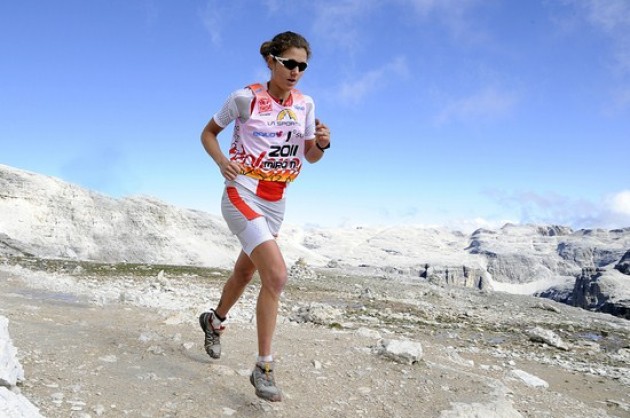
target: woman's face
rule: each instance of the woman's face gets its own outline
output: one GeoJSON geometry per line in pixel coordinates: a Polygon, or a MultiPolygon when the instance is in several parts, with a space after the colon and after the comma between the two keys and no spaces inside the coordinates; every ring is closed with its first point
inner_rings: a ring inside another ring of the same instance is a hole
{"type": "Polygon", "coordinates": [[[286,91],[289,91],[295,87],[304,73],[299,71],[299,67],[296,67],[290,70],[283,65],[280,61],[287,60],[292,60],[301,63],[307,63],[307,54],[306,49],[291,47],[278,56],[279,60],[270,55],[268,58],[268,63],[271,70],[271,81],[279,88],[286,91]]]}

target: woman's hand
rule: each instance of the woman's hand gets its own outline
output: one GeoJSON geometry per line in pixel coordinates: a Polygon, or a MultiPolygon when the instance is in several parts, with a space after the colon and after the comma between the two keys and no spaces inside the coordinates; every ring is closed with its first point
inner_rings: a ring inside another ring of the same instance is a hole
{"type": "Polygon", "coordinates": [[[226,180],[235,180],[238,174],[241,174],[243,170],[241,165],[235,162],[226,159],[220,163],[219,167],[221,173],[226,180]]]}
{"type": "Polygon", "coordinates": [[[315,120],[316,127],[315,134],[316,138],[315,139],[317,144],[322,148],[327,147],[330,143],[330,131],[327,125],[323,123],[318,119],[315,120]]]}
{"type": "Polygon", "coordinates": [[[217,139],[218,135],[223,129],[212,118],[201,133],[201,140],[206,152],[210,155],[217,165],[223,177],[227,180],[234,180],[238,174],[243,173],[243,167],[238,163],[231,161],[222,153],[217,139]]]}

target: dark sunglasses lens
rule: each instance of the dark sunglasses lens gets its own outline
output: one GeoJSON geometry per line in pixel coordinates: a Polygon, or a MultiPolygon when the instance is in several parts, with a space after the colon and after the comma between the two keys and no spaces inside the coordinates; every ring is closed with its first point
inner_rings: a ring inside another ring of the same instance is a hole
{"type": "Polygon", "coordinates": [[[300,72],[304,71],[307,67],[307,63],[303,62],[299,62],[291,59],[292,60],[287,60],[282,62],[285,67],[290,70],[294,70],[297,66],[300,72]]]}

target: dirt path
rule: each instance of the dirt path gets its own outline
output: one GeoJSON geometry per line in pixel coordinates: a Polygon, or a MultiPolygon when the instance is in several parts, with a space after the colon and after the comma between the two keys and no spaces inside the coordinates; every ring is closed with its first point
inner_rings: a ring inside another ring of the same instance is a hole
{"type": "MultiPolygon", "coordinates": [[[[371,353],[377,339],[355,330],[336,330],[321,326],[283,321],[278,327],[275,346],[277,357],[277,379],[285,394],[285,402],[273,404],[257,400],[248,378],[256,354],[254,325],[246,323],[232,323],[224,337],[224,355],[220,361],[211,361],[203,350],[201,334],[194,315],[184,320],[171,320],[177,313],[120,303],[94,304],[89,297],[29,288],[15,275],[0,271],[0,314],[9,318],[10,333],[25,371],[26,380],[21,390],[47,417],[260,417],[461,417],[472,416],[495,417],[629,417],[630,413],[609,400],[630,403],[628,388],[613,379],[582,374],[524,359],[515,361],[486,355],[483,350],[457,351],[473,341],[474,328],[452,340],[420,328],[414,331],[415,339],[423,344],[424,360],[414,365],[399,364],[371,353]],[[515,366],[549,382],[549,389],[530,387],[510,375],[515,366]]],[[[399,339],[398,330],[381,329],[383,337],[399,339]]],[[[286,305],[293,300],[289,289],[286,305]]]]}

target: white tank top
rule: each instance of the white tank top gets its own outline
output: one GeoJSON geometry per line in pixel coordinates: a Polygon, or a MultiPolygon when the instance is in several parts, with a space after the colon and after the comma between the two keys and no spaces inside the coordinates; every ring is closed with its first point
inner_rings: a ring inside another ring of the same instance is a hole
{"type": "Polygon", "coordinates": [[[235,123],[232,141],[229,151],[229,159],[239,163],[245,168],[235,181],[256,193],[260,197],[274,201],[283,198],[287,183],[294,181],[300,173],[304,158],[304,141],[315,137],[315,127],[314,104],[310,97],[302,94],[297,90],[292,90],[291,95],[282,105],[276,102],[261,84],[253,84],[232,94],[221,110],[213,117],[218,126],[225,127],[234,119],[235,123]]]}

